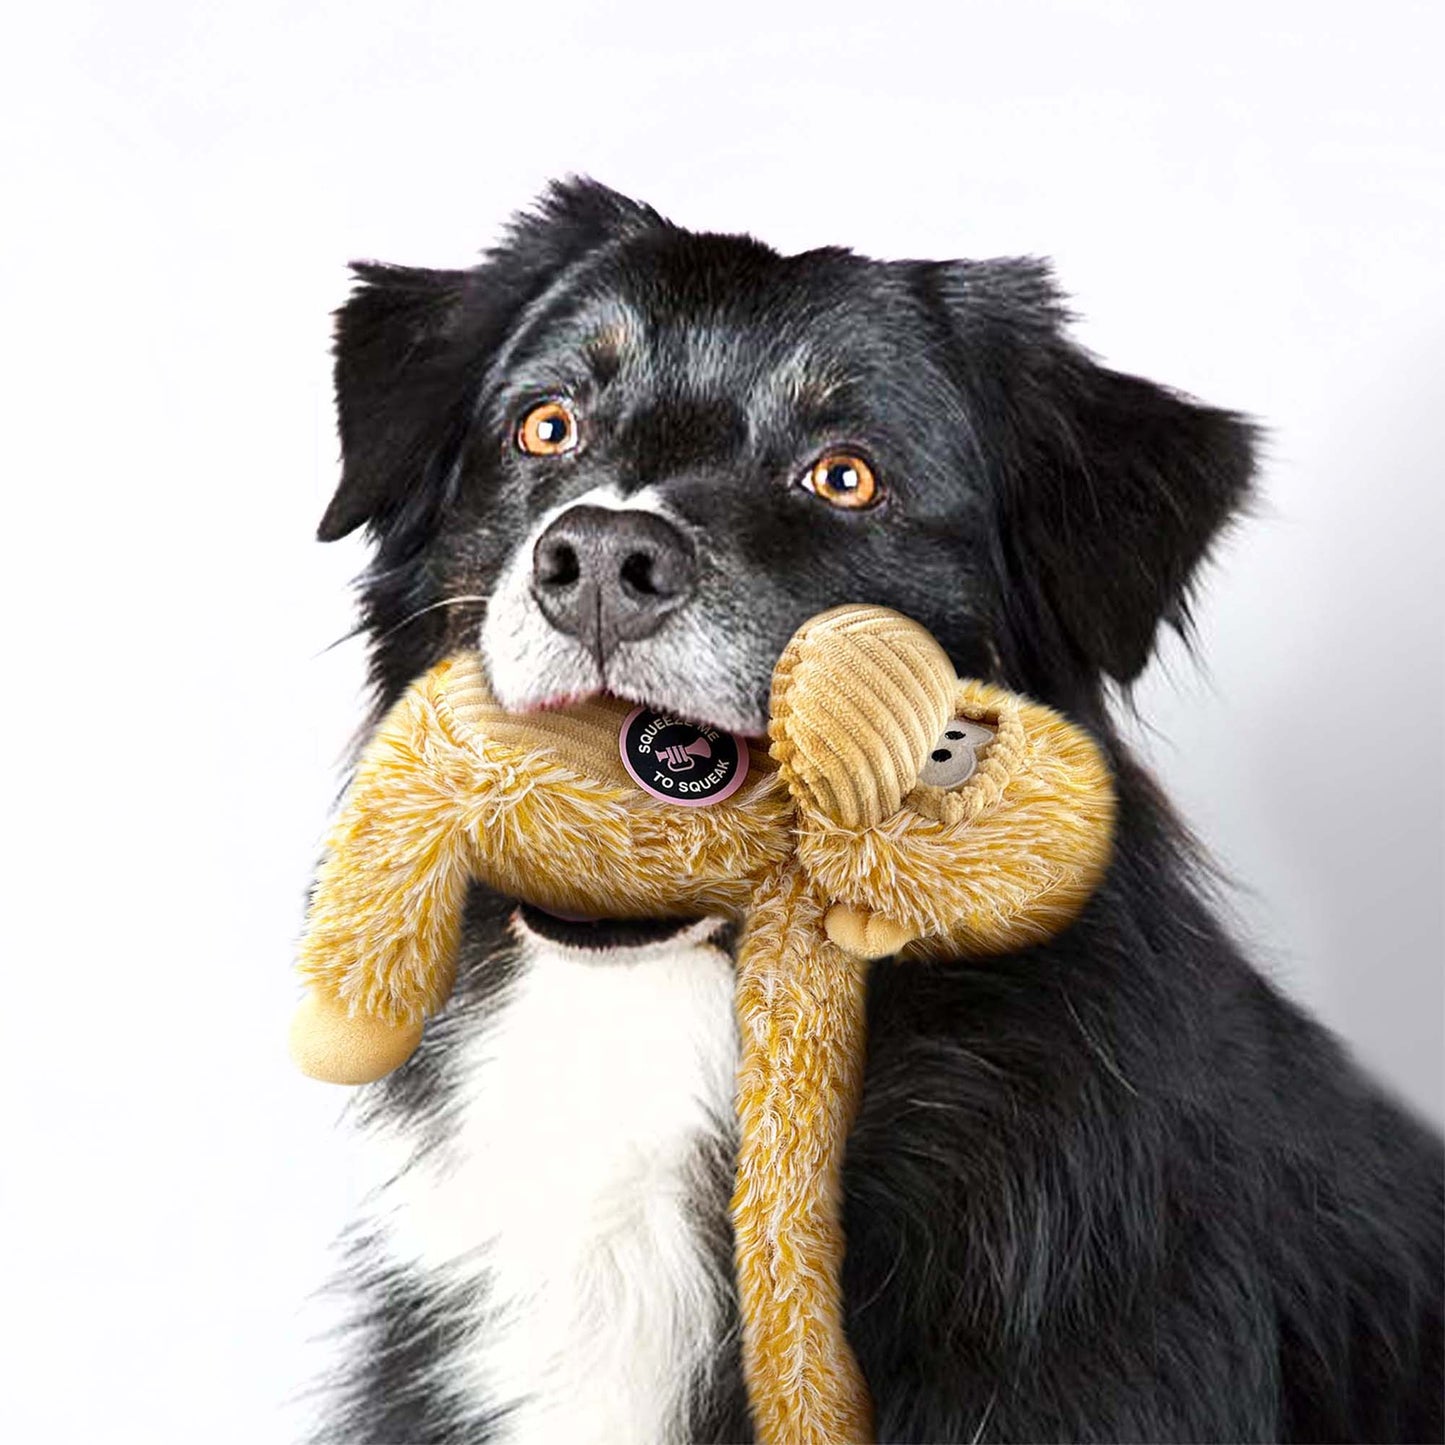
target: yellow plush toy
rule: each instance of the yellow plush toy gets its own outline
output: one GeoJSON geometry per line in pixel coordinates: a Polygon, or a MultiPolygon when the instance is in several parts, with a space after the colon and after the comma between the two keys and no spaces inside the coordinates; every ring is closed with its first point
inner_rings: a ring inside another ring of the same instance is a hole
{"type": "Polygon", "coordinates": [[[914,622],[879,607],[850,605],[821,614],[796,633],[774,671],[769,751],[706,727],[606,698],[527,715],[504,713],[491,698],[476,654],[438,664],[395,704],[366,750],[337,823],[313,895],[299,966],[310,988],[291,1031],[294,1057],[311,1076],[350,1085],[377,1079],[404,1063],[452,988],[463,901],[472,880],[564,915],[729,915],[743,921],[735,993],[742,1048],[737,1097],[740,1137],[733,1211],[747,1387],[759,1438],[774,1445],[868,1440],[871,1402],[844,1333],[839,1281],[841,1157],[862,1084],[866,960],[998,954],[1044,939],[1073,921],[1108,864],[1114,812],[1112,779],[1092,739],[1051,710],[985,682],[958,679],[938,643],[914,622]]]}

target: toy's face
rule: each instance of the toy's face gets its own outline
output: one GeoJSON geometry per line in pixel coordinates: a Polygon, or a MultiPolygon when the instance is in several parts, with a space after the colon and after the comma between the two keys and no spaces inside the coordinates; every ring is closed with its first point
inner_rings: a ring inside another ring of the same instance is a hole
{"type": "Polygon", "coordinates": [[[949,722],[930,753],[919,774],[919,783],[948,790],[960,786],[973,776],[977,768],[979,756],[995,735],[995,729],[963,717],[956,717],[949,722]]]}

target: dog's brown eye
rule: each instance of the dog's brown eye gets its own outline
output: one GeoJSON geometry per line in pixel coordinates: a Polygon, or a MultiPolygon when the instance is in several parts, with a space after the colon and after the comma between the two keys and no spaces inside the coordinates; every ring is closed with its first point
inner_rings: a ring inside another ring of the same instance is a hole
{"type": "Polygon", "coordinates": [[[549,456],[568,452],[576,446],[578,433],[577,422],[571,411],[561,402],[549,401],[534,407],[524,418],[517,432],[517,443],[521,450],[532,455],[549,456]]]}
{"type": "Polygon", "coordinates": [[[863,459],[851,454],[829,454],[819,459],[803,478],[802,485],[809,491],[838,507],[852,509],[864,508],[875,502],[880,493],[873,471],[863,459]]]}

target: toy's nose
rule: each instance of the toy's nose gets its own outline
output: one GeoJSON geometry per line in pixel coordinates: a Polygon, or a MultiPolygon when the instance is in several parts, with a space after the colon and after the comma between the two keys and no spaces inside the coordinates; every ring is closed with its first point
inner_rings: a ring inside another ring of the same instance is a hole
{"type": "Polygon", "coordinates": [[[615,510],[584,505],[573,507],[556,518],[534,545],[532,591],[548,620],[561,631],[579,639],[603,662],[621,641],[645,638],[692,595],[696,580],[696,552],[690,540],[670,522],[655,513],[639,510],[615,510]]]}

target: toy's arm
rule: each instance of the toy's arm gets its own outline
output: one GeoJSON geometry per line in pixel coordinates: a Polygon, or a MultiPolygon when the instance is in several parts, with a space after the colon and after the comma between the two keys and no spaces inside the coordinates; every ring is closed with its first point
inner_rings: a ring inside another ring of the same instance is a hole
{"type": "Polygon", "coordinates": [[[473,869],[464,808],[457,804],[470,779],[465,760],[437,715],[434,673],[409,690],[387,716],[366,749],[330,838],[312,895],[298,966],[310,989],[292,1025],[291,1052],[305,1073],[334,1083],[360,1083],[379,1078],[406,1061],[419,1041],[424,1020],[444,1002],[452,986],[462,907],[473,869]]]}

